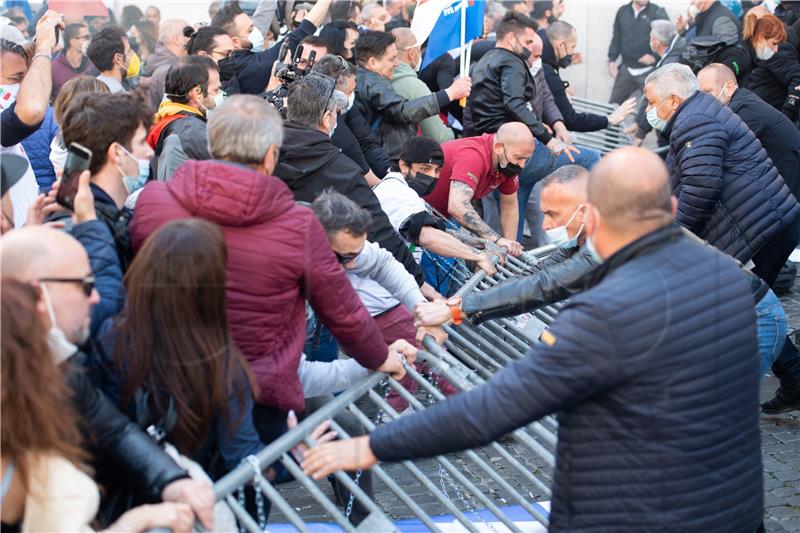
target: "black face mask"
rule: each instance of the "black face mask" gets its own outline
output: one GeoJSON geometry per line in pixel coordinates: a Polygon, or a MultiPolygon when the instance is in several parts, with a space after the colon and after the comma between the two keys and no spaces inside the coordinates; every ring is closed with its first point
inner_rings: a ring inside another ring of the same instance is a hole
{"type": "Polygon", "coordinates": [[[417,172],[413,178],[408,183],[409,187],[417,193],[421,197],[429,195],[435,187],[437,182],[436,178],[420,172],[417,172]]]}
{"type": "Polygon", "coordinates": [[[558,60],[558,64],[559,68],[565,68],[571,65],[572,63],[572,54],[570,54],[558,60]]]}
{"type": "Polygon", "coordinates": [[[517,54],[523,61],[527,63],[528,60],[531,56],[531,52],[528,48],[523,48],[521,52],[517,54]]]}
{"type": "Polygon", "coordinates": [[[503,154],[507,161],[505,166],[501,166],[498,160],[499,171],[504,175],[508,177],[518,176],[524,168],[514,163],[511,163],[508,158],[505,152],[505,148],[503,148],[503,154]]]}

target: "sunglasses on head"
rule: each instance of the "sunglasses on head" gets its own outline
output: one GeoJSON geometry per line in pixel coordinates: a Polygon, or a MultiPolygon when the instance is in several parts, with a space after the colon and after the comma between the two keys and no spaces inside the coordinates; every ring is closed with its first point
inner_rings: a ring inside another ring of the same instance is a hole
{"type": "Polygon", "coordinates": [[[90,297],[95,287],[95,277],[92,275],[80,278],[40,278],[38,282],[65,283],[78,283],[82,285],[83,292],[86,297],[90,297]]]}

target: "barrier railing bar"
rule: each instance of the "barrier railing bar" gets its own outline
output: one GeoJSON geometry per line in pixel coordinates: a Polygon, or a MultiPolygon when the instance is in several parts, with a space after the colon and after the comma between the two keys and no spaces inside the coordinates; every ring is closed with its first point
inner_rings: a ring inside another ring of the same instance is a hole
{"type": "Polygon", "coordinates": [[[263,477],[257,480],[261,489],[267,497],[289,521],[295,527],[303,533],[309,530],[300,516],[294,509],[278,492],[271,483],[267,482],[263,477]]]}
{"type": "MultiPolygon", "coordinates": [[[[487,379],[491,377],[496,372],[486,368],[454,342],[453,338],[450,338],[445,344],[447,351],[451,352],[459,362],[459,358],[471,369],[477,372],[480,377],[487,379]]],[[[503,366],[498,365],[500,370],[503,366]]]]}
{"type": "MultiPolygon", "coordinates": [[[[480,532],[471,522],[431,480],[415,465],[410,461],[402,461],[400,464],[406,468],[417,480],[441,502],[443,503],[450,513],[454,515],[468,530],[474,533],[480,532]]],[[[364,427],[371,432],[377,426],[356,406],[352,403],[348,408],[357,418],[364,427]]]]}
{"type": "Polygon", "coordinates": [[[479,330],[495,336],[498,338],[503,334],[509,341],[503,341],[510,345],[509,342],[516,344],[515,350],[522,356],[526,355],[530,349],[530,345],[521,340],[515,335],[507,330],[505,330],[498,324],[491,320],[483,323],[477,326],[479,330]]]}
{"type": "Polygon", "coordinates": [[[241,507],[237,500],[230,494],[225,497],[225,501],[236,517],[240,525],[250,533],[262,533],[260,526],[255,521],[245,509],[241,507]]]}
{"type": "Polygon", "coordinates": [[[305,475],[297,464],[289,457],[288,461],[282,460],[281,462],[299,483],[303,485],[312,496],[324,509],[328,515],[332,518],[346,531],[355,531],[355,528],[339,510],[335,504],[322,492],[312,480],[305,475]]]}
{"type": "MultiPolygon", "coordinates": [[[[366,391],[373,387],[385,376],[381,373],[376,372],[369,375],[362,381],[354,385],[307,417],[293,430],[286,433],[274,441],[256,455],[263,470],[268,465],[275,461],[283,454],[283,450],[290,449],[298,440],[297,436],[306,437],[321,423],[330,418],[339,410],[349,403],[354,401],[364,395],[366,391]]],[[[216,498],[220,499],[230,494],[238,488],[253,479],[253,472],[250,464],[244,463],[233,470],[215,483],[214,488],[216,498]]]]}
{"type": "MultiPolygon", "coordinates": [[[[383,482],[427,527],[433,531],[441,531],[432,519],[379,465],[374,465],[371,470],[375,476],[383,482]]],[[[338,424],[332,419],[331,426],[340,438],[348,438],[351,436],[338,424]]],[[[353,403],[346,409],[355,415],[353,409],[359,410],[353,403]]],[[[364,427],[371,432],[375,425],[370,423],[371,427],[364,427]]],[[[368,422],[369,420],[362,412],[361,414],[368,422]]]]}
{"type": "MultiPolygon", "coordinates": [[[[454,466],[450,460],[442,456],[433,458],[470,493],[472,497],[479,501],[500,521],[508,527],[511,531],[521,533],[521,531],[488,497],[463,474],[454,466]]],[[[374,391],[370,390],[370,396],[380,407],[385,412],[395,420],[399,417],[398,413],[374,391]]],[[[416,399],[401,386],[398,385],[396,389],[410,404],[416,403],[420,405],[416,399]]],[[[477,455],[471,450],[466,452],[467,455],[477,455]]]]}
{"type": "MultiPolygon", "coordinates": [[[[519,348],[511,345],[493,331],[482,325],[469,327],[478,334],[481,334],[491,341],[504,348],[509,354],[509,360],[517,360],[524,356],[526,352],[524,352],[519,348]]],[[[467,322],[464,322],[461,327],[463,329],[467,322]]],[[[514,337],[510,335],[506,335],[509,339],[514,337]]]]}
{"type": "Polygon", "coordinates": [[[476,341],[476,337],[480,340],[480,336],[475,333],[470,326],[463,325],[457,329],[448,326],[444,329],[449,333],[452,331],[455,335],[464,339],[464,342],[458,341],[463,345],[465,349],[472,351],[476,353],[480,352],[484,353],[489,352],[499,359],[501,363],[496,362],[494,359],[489,358],[495,366],[503,368],[514,360],[504,353],[495,346],[487,343],[483,341],[484,346],[479,347],[475,342],[482,342],[479,340],[476,341]]]}

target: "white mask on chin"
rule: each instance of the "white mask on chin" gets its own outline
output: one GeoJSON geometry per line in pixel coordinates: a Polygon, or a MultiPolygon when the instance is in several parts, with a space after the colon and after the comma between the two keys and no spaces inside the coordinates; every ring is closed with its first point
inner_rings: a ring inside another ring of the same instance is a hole
{"type": "MultiPolygon", "coordinates": [[[[52,306],[46,286],[42,283],[40,284],[50,320],[51,326],[48,332],[48,344],[54,358],[55,364],[57,365],[65,361],[78,352],[78,347],[74,344],[70,342],[64,332],[57,325],[55,314],[52,306]]],[[[88,330],[85,335],[88,339],[88,330]]],[[[85,338],[80,342],[85,342],[85,338]]]]}

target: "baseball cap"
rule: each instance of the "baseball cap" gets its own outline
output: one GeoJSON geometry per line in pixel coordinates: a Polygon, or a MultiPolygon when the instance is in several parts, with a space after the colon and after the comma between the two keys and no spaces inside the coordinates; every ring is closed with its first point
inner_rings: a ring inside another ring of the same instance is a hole
{"type": "Polygon", "coordinates": [[[0,196],[5,195],[8,190],[19,181],[22,176],[26,173],[29,165],[27,159],[21,156],[8,154],[5,154],[0,157],[0,196]]]}
{"type": "Polygon", "coordinates": [[[412,138],[405,143],[401,152],[399,159],[407,163],[422,163],[435,164],[441,166],[444,162],[444,155],[440,145],[434,140],[428,137],[421,136],[412,138]]]}
{"type": "Polygon", "coordinates": [[[15,26],[11,25],[11,20],[6,17],[0,17],[0,39],[10,41],[17,45],[24,46],[27,41],[21,32],[15,26]]]}

